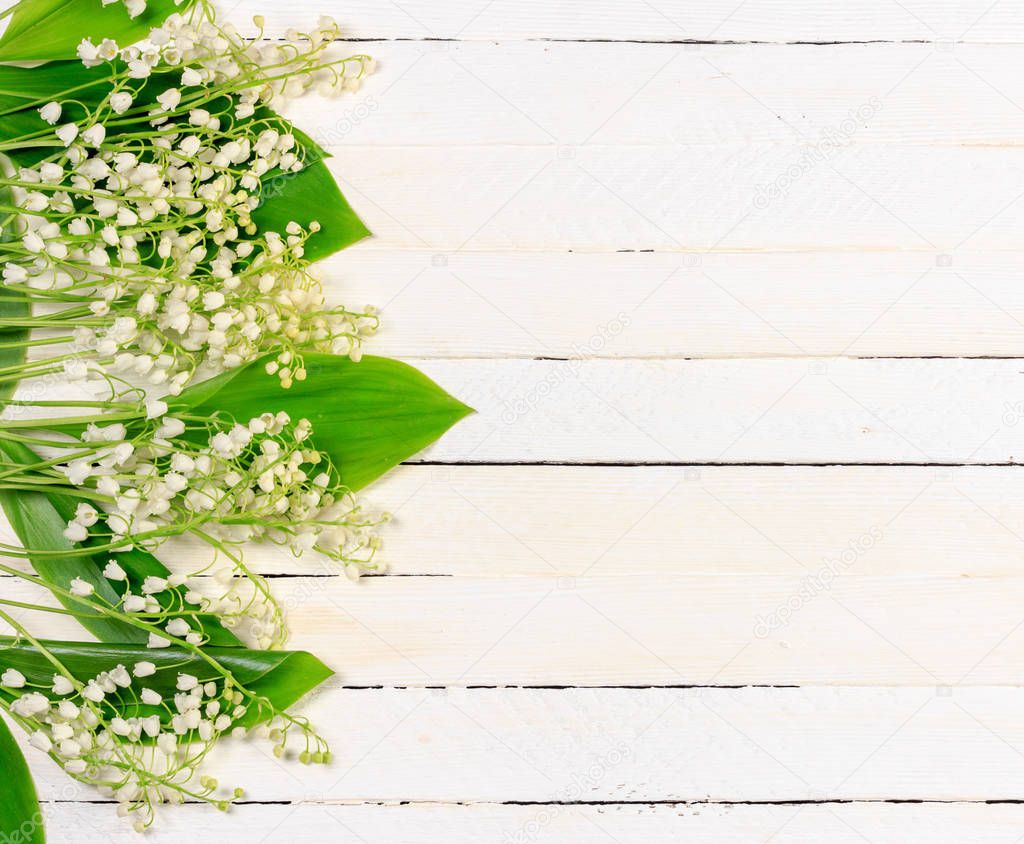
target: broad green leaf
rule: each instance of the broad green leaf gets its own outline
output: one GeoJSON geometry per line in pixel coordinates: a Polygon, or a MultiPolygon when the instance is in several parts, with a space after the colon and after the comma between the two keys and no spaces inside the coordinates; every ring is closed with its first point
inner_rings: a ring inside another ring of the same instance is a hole
{"type": "MultiPolygon", "coordinates": [[[[0,331],[0,368],[4,368],[16,366],[25,360],[26,346],[18,345],[28,337],[28,330],[21,328],[7,328],[0,331]]],[[[0,318],[9,319],[29,317],[30,307],[27,300],[23,295],[10,290],[0,289],[0,318]]],[[[17,386],[17,381],[0,381],[0,399],[8,399],[13,395],[17,386]]]]}
{"type": "MultiPolygon", "coordinates": [[[[0,369],[16,366],[26,360],[26,347],[18,345],[28,337],[29,331],[24,328],[7,328],[0,331],[0,369]]],[[[18,319],[28,317],[32,311],[27,299],[20,293],[7,289],[0,289],[0,318],[9,319],[18,319]]],[[[0,399],[8,399],[15,393],[17,381],[0,381],[0,399]]],[[[10,187],[3,185],[0,189],[0,204],[12,204],[10,187]]],[[[12,164],[8,158],[0,153],[0,172],[7,173],[12,170],[12,164]]],[[[0,232],[0,242],[6,242],[12,239],[13,235],[9,230],[10,226],[5,226],[0,232]]]]}
{"type": "Polygon", "coordinates": [[[0,841],[22,844],[42,844],[45,840],[44,825],[34,785],[26,762],[5,721],[0,718],[0,769],[3,773],[3,785],[0,789],[0,841]]]}
{"type": "MultiPolygon", "coordinates": [[[[76,679],[85,682],[102,672],[123,664],[130,670],[136,662],[149,661],[156,665],[156,674],[146,677],[144,685],[169,699],[174,696],[178,673],[192,674],[202,682],[221,679],[221,675],[204,660],[186,649],[175,647],[152,649],[141,645],[88,643],[60,641],[41,641],[42,645],[56,657],[76,679]]],[[[239,684],[255,694],[264,696],[279,710],[285,709],[334,674],[320,660],[305,651],[268,651],[208,646],[203,648],[203,652],[231,672],[239,684]]],[[[33,645],[0,636],[0,669],[13,668],[21,672],[29,684],[51,685],[55,666],[33,645]]],[[[166,714],[161,708],[144,705],[132,698],[117,704],[117,710],[128,715],[166,714]]],[[[270,713],[252,709],[236,725],[251,726],[267,719],[270,713]]],[[[11,701],[22,693],[18,690],[0,688],[0,695],[11,701]]]]}
{"type": "MultiPolygon", "coordinates": [[[[110,78],[115,69],[106,63],[93,68],[85,68],[80,61],[55,61],[35,67],[0,66],[0,141],[7,144],[30,138],[36,139],[29,145],[7,149],[7,154],[20,166],[33,166],[54,154],[61,146],[54,135],[55,127],[44,122],[37,111],[41,104],[54,100],[64,104],[63,116],[67,120],[80,121],[86,113],[84,109],[95,109],[111,90],[110,78]],[[40,145],[40,139],[52,141],[53,146],[40,145]]],[[[160,91],[172,85],[167,74],[155,74],[146,80],[135,100],[141,104],[151,102],[160,91]]]]}
{"type": "MultiPolygon", "coordinates": [[[[268,123],[294,135],[306,165],[298,174],[273,170],[263,177],[260,204],[251,216],[260,229],[283,232],[288,223],[294,221],[306,227],[315,219],[321,224],[321,230],[309,237],[304,253],[310,261],[320,260],[367,237],[370,233],[343,195],[324,161],[328,153],[309,136],[269,109],[260,107],[251,119],[268,123]]],[[[110,65],[87,69],[78,61],[58,61],[36,68],[0,67],[0,112],[10,112],[0,115],[0,141],[10,141],[53,129],[37,114],[38,102],[53,99],[65,101],[63,93],[74,89],[73,99],[89,108],[97,107],[109,89],[110,65]]],[[[155,101],[155,97],[174,83],[167,81],[168,74],[153,74],[135,95],[135,104],[140,105],[155,101]]],[[[32,166],[53,153],[52,147],[30,146],[8,152],[19,165],[32,166]]],[[[110,140],[116,140],[116,132],[111,129],[110,140]]]]}
{"type": "MultiPolygon", "coordinates": [[[[62,531],[74,512],[74,501],[58,495],[0,491],[0,505],[24,547],[45,550],[68,550],[71,546],[62,531]]],[[[110,582],[101,575],[108,559],[115,558],[128,574],[130,583],[137,585],[149,575],[166,577],[169,572],[153,555],[137,550],[113,555],[109,554],[93,557],[83,550],[81,554],[59,558],[39,556],[32,560],[36,573],[49,584],[65,588],[76,575],[93,584],[100,596],[116,602],[118,596],[110,582]]],[[[146,641],[146,634],[134,627],[115,620],[82,618],[79,622],[101,640],[126,641],[146,641]]],[[[13,366],[25,360],[24,346],[3,346],[27,337],[28,329],[8,329],[0,332],[0,367],[13,366]]],[[[0,462],[30,467],[40,459],[23,444],[0,440],[0,462]]],[[[214,620],[190,618],[194,628],[203,630],[213,643],[230,646],[241,644],[237,638],[214,620]]],[[[8,318],[27,316],[31,307],[23,296],[8,290],[0,290],[0,315],[8,318]]],[[[16,382],[0,382],[0,398],[9,398],[15,392],[16,382]]],[[[68,600],[63,602],[69,609],[80,610],[82,606],[68,600]]],[[[167,593],[162,602],[168,603],[175,597],[167,593]]]]}
{"type": "Polygon", "coordinates": [[[224,413],[242,422],[265,412],[286,411],[293,419],[306,418],[312,423],[314,446],[329,455],[344,484],[357,491],[441,437],[452,425],[473,411],[414,368],[396,360],[368,356],[357,364],[345,357],[310,352],[303,355],[308,378],[286,390],[280,387],[276,377],[265,374],[263,359],[192,386],[174,401],[171,409],[183,408],[202,414],[224,413]]]}
{"type": "Polygon", "coordinates": [[[314,219],[321,225],[320,231],[311,235],[305,245],[304,257],[311,261],[317,261],[346,248],[372,234],[348,203],[325,162],[329,155],[314,139],[269,109],[259,109],[253,117],[280,123],[280,131],[293,133],[306,166],[297,173],[286,173],[277,168],[262,177],[262,191],[259,204],[252,214],[252,218],[261,231],[283,232],[288,224],[293,221],[307,228],[314,219]]]}
{"type": "MultiPolygon", "coordinates": [[[[52,551],[70,550],[72,546],[62,532],[68,521],[61,519],[49,496],[39,493],[2,490],[0,494],[0,505],[19,540],[25,548],[52,551]]],[[[63,557],[33,556],[31,561],[36,573],[49,584],[67,589],[72,579],[78,575],[93,585],[99,598],[116,603],[119,598],[111,583],[102,576],[101,570],[86,553],[63,557]]],[[[148,638],[144,632],[117,620],[80,618],[82,625],[101,640],[116,641],[144,641],[148,638]]],[[[82,612],[82,605],[58,595],[58,599],[69,609],[82,612]]],[[[0,440],[0,452],[10,461],[12,443],[0,440]]]]}
{"type": "Polygon", "coordinates": [[[371,234],[344,197],[324,160],[318,160],[296,173],[284,173],[277,171],[264,177],[262,202],[252,214],[252,219],[260,229],[283,232],[288,223],[294,221],[306,228],[314,219],[321,225],[320,231],[310,236],[305,245],[305,257],[311,261],[320,260],[358,242],[371,234]]]}
{"type": "Polygon", "coordinates": [[[148,0],[145,11],[134,19],[130,17],[123,2],[113,2],[105,5],[98,0],[22,0],[16,6],[6,29],[0,37],[0,62],[74,59],[78,45],[85,37],[97,42],[110,37],[122,48],[145,38],[151,29],[160,25],[173,11],[187,9],[188,3],[177,6],[173,0],[148,0]]]}
{"type": "MultiPolygon", "coordinates": [[[[111,66],[107,63],[93,68],[87,68],[78,60],[51,62],[33,67],[10,65],[0,65],[0,110],[27,108],[40,101],[46,102],[63,93],[73,92],[74,99],[88,105],[96,105],[110,89],[111,66]]],[[[39,117],[39,128],[47,126],[39,117]]]]}
{"type": "MultiPolygon", "coordinates": [[[[128,574],[128,581],[136,591],[147,575],[166,577],[171,573],[156,557],[139,549],[113,554],[106,552],[90,554],[88,544],[77,546],[77,553],[60,557],[39,554],[31,556],[32,568],[47,584],[67,589],[73,578],[80,577],[93,585],[98,596],[115,604],[120,597],[113,584],[101,574],[108,560],[115,559],[128,574]]],[[[75,548],[62,534],[74,512],[75,500],[58,494],[0,490],[0,505],[24,548],[45,551],[67,551],[75,548]]],[[[149,636],[144,631],[117,619],[79,617],[79,622],[102,642],[145,642],[149,636]]],[[[212,644],[227,646],[241,645],[237,637],[208,616],[200,617],[185,614],[193,629],[202,630],[212,644]]],[[[23,444],[0,440],[0,459],[4,464],[31,467],[40,459],[23,444]]],[[[180,603],[169,589],[157,596],[163,606],[180,603]]],[[[83,611],[83,604],[56,595],[69,610],[83,611]]]]}

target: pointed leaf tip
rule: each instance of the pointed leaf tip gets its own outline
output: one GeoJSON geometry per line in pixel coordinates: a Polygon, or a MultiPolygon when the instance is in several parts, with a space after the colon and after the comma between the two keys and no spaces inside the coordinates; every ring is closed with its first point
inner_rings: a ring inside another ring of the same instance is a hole
{"type": "MultiPolygon", "coordinates": [[[[112,670],[118,665],[133,665],[142,660],[154,663],[156,671],[146,679],[146,686],[169,700],[175,694],[177,677],[181,673],[191,674],[204,681],[217,679],[220,675],[211,670],[206,658],[213,659],[256,698],[263,697],[278,711],[285,710],[329,678],[334,673],[316,657],[306,651],[281,651],[209,646],[203,648],[203,656],[176,646],[154,649],[142,644],[114,644],[41,640],[43,647],[59,660],[73,677],[83,683],[103,672],[112,670]]],[[[47,687],[52,681],[54,668],[47,656],[38,647],[7,637],[0,637],[0,665],[19,670],[30,684],[47,687]]],[[[236,726],[252,726],[270,719],[271,712],[254,708],[234,722],[236,726]]],[[[107,702],[117,706],[125,717],[138,714],[145,707],[133,698],[126,698],[115,703],[112,697],[107,702]]],[[[21,693],[0,687],[0,697],[10,701],[21,693]]]]}
{"type": "MultiPolygon", "coordinates": [[[[349,204],[322,158],[318,158],[298,172],[273,175],[267,178],[261,203],[252,213],[253,222],[262,230],[283,232],[289,223],[294,222],[308,229],[313,220],[320,224],[320,230],[309,237],[305,244],[304,257],[310,261],[319,261],[372,235],[370,231],[349,204]]],[[[315,157],[324,154],[311,139],[304,138],[308,156],[315,157]]]]}
{"type": "Polygon", "coordinates": [[[264,372],[265,358],[187,389],[171,407],[183,407],[202,415],[223,412],[242,422],[266,412],[286,411],[293,419],[307,418],[312,425],[314,446],[329,455],[342,480],[350,488],[357,491],[440,438],[453,425],[475,411],[452,396],[416,368],[394,359],[367,356],[357,364],[345,357],[316,353],[303,354],[307,378],[286,390],[264,372]]]}

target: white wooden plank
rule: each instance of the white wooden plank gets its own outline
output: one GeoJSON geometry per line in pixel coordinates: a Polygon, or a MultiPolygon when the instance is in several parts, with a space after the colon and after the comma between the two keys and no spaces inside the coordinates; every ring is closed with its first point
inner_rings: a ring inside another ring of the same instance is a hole
{"type": "MultiPolygon", "coordinates": [[[[919,468],[897,467],[581,467],[403,466],[365,493],[368,502],[395,515],[383,532],[383,558],[391,574],[558,578],[625,575],[642,576],[740,574],[753,577],[822,568],[832,561],[842,568],[844,576],[1010,576],[1020,574],[1021,538],[1015,533],[1024,520],[1024,469],[997,467],[919,468]]],[[[316,556],[297,558],[276,546],[252,544],[244,550],[248,565],[261,572],[318,575],[337,573],[332,564],[316,556]]],[[[197,568],[210,552],[198,542],[177,541],[164,546],[159,555],[174,567],[181,560],[197,568]]]]}
{"type": "MultiPolygon", "coordinates": [[[[958,252],[955,257],[916,252],[700,253],[672,254],[619,252],[602,253],[432,252],[428,250],[356,249],[331,257],[319,269],[329,301],[357,308],[371,302],[383,307],[383,329],[364,346],[368,353],[403,358],[727,358],[861,356],[1024,356],[1024,252],[958,252]]],[[[51,356],[60,350],[45,346],[30,352],[32,359],[51,356]]]]}
{"type": "Polygon", "coordinates": [[[1018,362],[1010,360],[796,360],[630,361],[574,359],[563,361],[420,361],[422,368],[454,394],[478,410],[417,459],[452,461],[501,461],[835,462],[988,463],[1020,460],[1021,452],[1017,427],[1023,385],[1018,362]]]}
{"type": "Polygon", "coordinates": [[[552,142],[546,145],[432,147],[336,146],[329,165],[355,207],[378,237],[360,248],[425,247],[441,253],[465,250],[602,250],[627,248],[677,251],[911,249],[944,254],[959,249],[1018,249],[1024,208],[1024,148],[987,146],[852,145],[820,164],[803,164],[811,148],[804,144],[754,144],[646,147],[597,145],[563,146],[552,142]]]}
{"type": "MultiPolygon", "coordinates": [[[[414,360],[410,362],[478,412],[461,421],[438,442],[413,458],[414,462],[843,463],[963,464],[1020,462],[1018,426],[1024,411],[1020,363],[1011,359],[776,359],[656,360],[582,359],[562,360],[414,360]]],[[[41,397],[69,396],[66,384],[45,384],[41,397]]]]}
{"type": "Polygon", "coordinates": [[[232,8],[231,16],[243,22],[256,13],[264,14],[273,33],[301,24],[303,16],[314,19],[330,7],[350,36],[471,39],[516,38],[817,41],[864,40],[922,40],[1023,41],[1020,0],[992,4],[983,0],[908,0],[896,4],[888,0],[860,0],[854,5],[824,5],[807,0],[753,0],[739,5],[731,0],[703,0],[694,4],[675,0],[603,0],[591,3],[575,0],[541,6],[526,0],[475,0],[471,3],[404,0],[400,3],[377,3],[360,0],[336,7],[304,0],[285,9],[271,7],[256,0],[244,0],[232,8]]]}
{"type": "Polygon", "coordinates": [[[287,115],[327,146],[536,144],[673,146],[802,142],[819,147],[822,158],[832,158],[838,146],[886,143],[1015,145],[1024,137],[1024,112],[1013,104],[1024,101],[1024,48],[1016,45],[961,45],[952,51],[938,51],[933,44],[856,44],[830,48],[805,45],[726,45],[704,46],[499,41],[495,42],[376,42],[339,45],[338,52],[367,52],[377,60],[379,69],[357,93],[329,101],[306,95],[288,105],[287,115]],[[432,107],[443,91],[444,108],[432,107]]]}
{"type": "MultiPolygon", "coordinates": [[[[295,760],[277,760],[264,744],[225,740],[209,760],[225,790],[242,784],[249,800],[334,801],[620,801],[957,800],[1016,799],[1024,785],[1020,688],[957,688],[940,695],[933,689],[847,688],[831,689],[668,689],[324,690],[306,709],[332,744],[335,759],[330,766],[302,766],[295,760]]],[[[42,753],[28,751],[43,799],[88,800],[91,791],[74,785],[42,753]]]]}
{"type": "MultiPolygon", "coordinates": [[[[439,841],[467,844],[489,841],[517,844],[572,841],[581,844],[606,844],[610,841],[644,841],[653,844],[672,844],[681,840],[714,844],[760,841],[817,843],[824,839],[841,844],[892,837],[904,842],[1014,842],[1024,818],[1020,805],[922,804],[918,805],[856,804],[761,806],[686,805],[522,806],[486,804],[343,805],[244,805],[225,814],[194,806],[179,807],[164,813],[145,839],[154,842],[176,842],[193,837],[198,827],[208,839],[227,844],[250,844],[291,840],[327,840],[347,844],[435,844],[439,841]]],[[[108,805],[59,804],[47,807],[49,830],[56,840],[74,840],[80,844],[135,843],[140,839],[122,823],[112,819],[113,809],[108,805]]]]}
{"type": "MultiPolygon", "coordinates": [[[[1024,638],[1024,577],[981,578],[915,575],[844,577],[842,565],[803,567],[795,562],[793,573],[764,575],[588,576],[560,578],[372,578],[356,586],[341,578],[288,578],[275,581],[275,595],[286,609],[293,635],[289,646],[315,652],[337,670],[347,685],[528,685],[763,684],[904,684],[913,685],[994,684],[1017,678],[1024,638]]],[[[69,618],[19,610],[15,615],[32,630],[46,629],[51,638],[82,638],[82,630],[69,618]]],[[[40,600],[39,590],[8,580],[4,595],[23,601],[40,600]]]]}
{"type": "Polygon", "coordinates": [[[329,259],[320,267],[330,299],[338,303],[383,305],[383,329],[366,347],[375,354],[403,357],[668,357],[857,356],[1018,356],[1024,353],[1024,252],[957,252],[954,258],[914,252],[810,252],[677,254],[548,252],[541,253],[368,249],[356,248],[329,259]]]}
{"type": "Polygon", "coordinates": [[[1024,640],[1024,579],[906,576],[829,579],[821,565],[788,575],[742,576],[582,577],[552,582],[550,578],[485,579],[383,578],[353,588],[343,581],[294,579],[281,583],[278,592],[290,614],[294,645],[324,654],[351,684],[406,683],[642,684],[647,683],[864,683],[911,684],[998,683],[1016,677],[1024,640]]]}

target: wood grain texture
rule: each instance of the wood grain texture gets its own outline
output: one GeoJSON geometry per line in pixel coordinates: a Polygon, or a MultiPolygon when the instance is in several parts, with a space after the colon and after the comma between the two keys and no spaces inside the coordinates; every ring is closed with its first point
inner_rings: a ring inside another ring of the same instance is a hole
{"type": "MultiPolygon", "coordinates": [[[[291,578],[274,582],[276,596],[287,611],[293,635],[289,647],[313,651],[337,671],[346,685],[506,685],[815,684],[960,685],[998,684],[1015,677],[1024,636],[1024,577],[894,576],[845,576],[842,562],[804,567],[796,564],[790,574],[613,576],[486,578],[409,577],[373,578],[355,586],[342,577],[291,578]]],[[[80,628],[69,619],[21,610],[16,617],[29,628],[44,623],[52,638],[80,638],[80,628]]],[[[5,594],[20,601],[40,601],[40,591],[19,581],[5,585],[5,594]]]]}
{"type": "MultiPolygon", "coordinates": [[[[584,356],[564,360],[456,359],[409,360],[448,391],[476,410],[412,462],[485,463],[497,462],[742,464],[749,463],[812,464],[822,463],[997,464],[1021,462],[1019,425],[1024,414],[1024,375],[1015,359],[787,359],[645,360],[597,359],[584,356]]],[[[80,387],[43,383],[36,399],[88,395],[80,387]]]]}
{"type": "Polygon", "coordinates": [[[997,463],[1018,461],[1021,454],[1017,422],[1024,381],[1018,360],[791,360],[623,361],[580,358],[563,361],[420,361],[421,368],[477,411],[416,459],[446,461],[684,462],[877,463],[997,463]]]}
{"type": "MultiPolygon", "coordinates": [[[[846,577],[942,576],[976,578],[1020,575],[1024,546],[1019,525],[1024,524],[1024,468],[1012,467],[718,467],[402,466],[366,492],[367,501],[395,516],[383,533],[382,557],[392,575],[446,575],[462,578],[532,577],[552,580],[585,576],[785,575],[839,561],[846,577]]],[[[273,546],[247,546],[244,558],[253,569],[268,574],[326,575],[338,573],[329,562],[314,555],[298,558],[273,546]]],[[[205,545],[183,540],[166,545],[161,557],[197,566],[210,555],[205,545]]]]}
{"type": "Polygon", "coordinates": [[[377,238],[361,248],[428,248],[441,253],[466,250],[562,250],[655,249],[665,251],[765,250],[770,251],[902,249],[945,254],[961,248],[1017,250],[1024,216],[1024,148],[992,146],[851,145],[820,164],[807,161],[812,148],[803,143],[639,147],[589,144],[573,148],[551,142],[541,145],[335,148],[330,168],[377,238]]]}
{"type": "Polygon", "coordinates": [[[587,42],[451,42],[370,42],[337,45],[337,53],[366,52],[376,58],[379,69],[356,94],[345,94],[328,103],[313,95],[290,102],[285,112],[322,144],[331,147],[513,145],[540,144],[667,147],[716,146],[796,142],[818,147],[825,161],[839,156],[843,147],[886,144],[1019,146],[1024,136],[1024,113],[1013,105],[1024,101],[1024,45],[958,45],[955,50],[937,50],[934,44],[848,44],[829,49],[807,45],[664,45],[587,42]]]}
{"type": "MultiPolygon", "coordinates": [[[[285,799],[301,803],[394,801],[559,802],[909,800],[1016,799],[1024,786],[1020,688],[890,689],[871,688],[737,689],[420,689],[346,690],[333,686],[318,694],[305,709],[331,742],[335,758],[330,766],[303,766],[294,760],[276,760],[265,743],[225,741],[210,760],[226,789],[244,785],[249,800],[285,799]]],[[[28,754],[39,777],[43,799],[81,799],[63,789],[67,779],[38,751],[28,754]]]]}
{"type": "Polygon", "coordinates": [[[444,254],[425,248],[410,250],[356,248],[325,262],[321,270],[331,301],[351,304],[376,303],[384,308],[383,329],[369,346],[375,353],[406,358],[525,357],[661,358],[851,356],[1021,356],[1024,352],[1024,253],[958,251],[954,257],[912,252],[808,252],[683,254],[465,251],[444,254]]]}
{"type": "MultiPolygon", "coordinates": [[[[225,814],[190,806],[162,817],[158,837],[176,841],[195,834],[196,827],[222,844],[253,844],[324,839],[341,844],[434,844],[441,840],[455,844],[477,844],[482,841],[554,844],[568,840],[582,844],[637,841],[668,844],[680,841],[736,844],[768,840],[785,844],[815,844],[825,837],[838,844],[898,836],[900,841],[921,843],[970,841],[1013,844],[1024,816],[1019,806],[956,803],[916,805],[860,804],[764,806],[678,805],[540,806],[422,804],[402,805],[245,805],[225,814]]],[[[52,830],[82,844],[133,843],[140,839],[122,822],[112,821],[113,809],[108,805],[60,804],[47,808],[52,830]]]]}
{"type": "MultiPolygon", "coordinates": [[[[855,5],[827,6],[807,0],[753,0],[739,5],[731,0],[703,0],[694,4],[675,0],[602,0],[596,3],[574,0],[542,7],[527,0],[475,0],[471,3],[404,0],[399,4],[358,0],[334,11],[352,37],[484,39],[519,38],[681,40],[801,41],[900,40],[1002,42],[1024,42],[1020,0],[992,4],[981,0],[911,0],[894,4],[888,0],[859,0],[855,5]]],[[[286,9],[270,7],[255,0],[244,0],[233,7],[232,14],[243,20],[256,13],[266,15],[270,31],[282,32],[304,15],[316,19],[325,6],[305,0],[286,9]]]]}
{"type": "MultiPolygon", "coordinates": [[[[397,513],[384,538],[392,575],[350,584],[319,563],[252,548],[249,562],[271,575],[294,625],[293,646],[312,649],[339,671],[304,707],[334,745],[331,769],[278,763],[266,749],[229,741],[216,754],[210,770],[257,801],[226,816],[192,805],[164,813],[154,839],[382,841],[1018,841],[1023,815],[1018,801],[1024,788],[1020,655],[1024,646],[1022,467],[964,465],[1022,462],[1017,429],[1024,414],[1021,361],[920,358],[1019,357],[1024,349],[1021,234],[1024,213],[1024,1],[880,0],[828,5],[800,0],[598,0],[538,4],[518,0],[278,5],[242,0],[231,19],[266,14],[270,36],[332,10],[361,49],[378,57],[381,70],[355,97],[295,102],[288,114],[335,154],[330,167],[378,237],[323,264],[331,301],[383,305],[386,327],[369,351],[407,358],[480,411],[417,461],[367,491],[368,499],[397,513]]],[[[135,837],[37,753],[32,756],[55,840],[127,840],[135,837]]],[[[47,619],[53,635],[79,635],[66,621],[47,619]]],[[[195,545],[178,543],[167,554],[193,559],[195,545]]],[[[5,596],[35,595],[5,578],[5,596]]]]}

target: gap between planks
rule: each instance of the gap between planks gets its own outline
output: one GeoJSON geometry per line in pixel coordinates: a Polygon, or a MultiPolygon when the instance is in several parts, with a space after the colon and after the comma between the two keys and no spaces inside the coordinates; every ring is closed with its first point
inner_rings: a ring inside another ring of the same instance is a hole
{"type": "MultiPolygon", "coordinates": [[[[477,578],[623,576],[750,576],[790,574],[801,570],[794,558],[813,571],[876,527],[882,538],[844,570],[844,576],[986,577],[1019,575],[1020,541],[1008,527],[1024,523],[1024,475],[1017,466],[637,466],[431,465],[404,465],[366,490],[362,497],[370,508],[390,511],[395,517],[383,532],[383,559],[393,574],[477,578]]],[[[327,587],[339,572],[327,559],[315,556],[295,558],[287,550],[263,543],[246,547],[246,560],[254,570],[269,576],[297,575],[327,587]]],[[[191,560],[195,569],[207,562],[212,551],[198,541],[182,539],[162,545],[159,555],[169,560],[191,560]]],[[[417,579],[384,577],[349,586],[357,594],[374,589],[378,581],[417,579]]]]}
{"type": "MultiPolygon", "coordinates": [[[[854,799],[837,799],[723,800],[641,800],[398,800],[290,800],[286,799],[238,800],[232,802],[232,807],[275,806],[313,806],[412,807],[435,806],[442,807],[535,806],[594,806],[617,807],[640,806],[767,806],[887,805],[1024,805],[1024,799],[954,799],[942,800],[926,798],[892,798],[854,799]]],[[[55,806],[116,806],[117,802],[111,799],[41,799],[40,804],[55,806]]],[[[202,802],[187,798],[182,805],[203,806],[202,802]]]]}
{"type": "MultiPolygon", "coordinates": [[[[959,2],[932,4],[918,2],[892,3],[870,0],[853,5],[829,7],[803,0],[780,2],[751,0],[739,6],[732,0],[704,0],[688,4],[639,4],[625,0],[590,2],[571,0],[540,7],[528,0],[515,0],[481,4],[408,0],[399,5],[355,1],[330,10],[340,19],[347,37],[495,39],[536,38],[731,41],[835,41],[864,40],[1011,41],[1021,39],[1019,15],[1014,4],[959,2]]],[[[325,5],[302,2],[288,6],[287,13],[250,0],[235,5],[232,16],[242,23],[253,13],[265,11],[269,33],[283,32],[298,16],[318,14],[325,5]]]]}
{"type": "MultiPolygon", "coordinates": [[[[579,844],[606,844],[610,841],[643,841],[652,844],[677,844],[682,840],[704,844],[747,844],[752,841],[861,844],[866,840],[889,840],[895,833],[903,842],[1013,842],[1023,816],[1019,806],[970,803],[929,803],[909,805],[895,803],[685,804],[580,804],[422,803],[402,801],[388,804],[247,804],[226,815],[198,806],[181,807],[162,813],[147,840],[176,842],[193,837],[199,824],[206,838],[229,844],[251,844],[255,841],[328,840],[345,844],[400,841],[404,844],[480,844],[483,840],[513,844],[559,844],[570,840],[579,844]]],[[[83,844],[137,841],[126,825],[114,825],[103,815],[113,811],[109,806],[86,804],[43,804],[51,830],[83,844]]]]}

